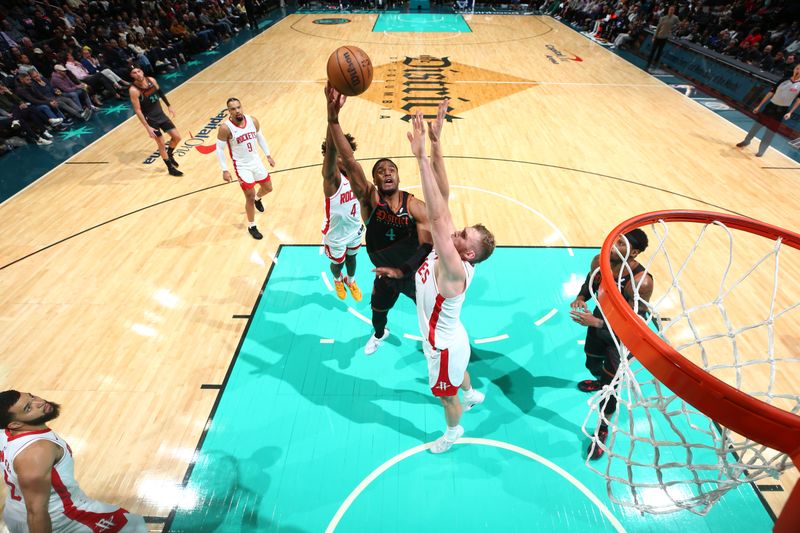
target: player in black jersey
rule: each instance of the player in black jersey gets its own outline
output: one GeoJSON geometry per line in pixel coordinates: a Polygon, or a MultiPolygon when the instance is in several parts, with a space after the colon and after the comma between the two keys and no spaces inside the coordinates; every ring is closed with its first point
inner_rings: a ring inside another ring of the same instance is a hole
{"type": "Polygon", "coordinates": [[[374,332],[365,347],[365,353],[370,356],[390,334],[386,328],[389,311],[402,293],[415,301],[415,284],[413,275],[432,249],[432,239],[427,224],[427,213],[423,202],[407,192],[400,190],[398,168],[390,159],[379,159],[372,168],[372,184],[367,181],[363,168],[357,161],[339,123],[339,111],[347,98],[328,85],[325,90],[327,101],[329,131],[345,169],[353,191],[361,203],[361,213],[366,225],[366,249],[374,266],[394,269],[397,278],[386,276],[375,276],[371,301],[374,332]]]}
{"type": "MultiPolygon", "coordinates": [[[[578,382],[578,388],[584,392],[596,392],[612,382],[620,363],[620,355],[610,331],[598,306],[590,313],[585,302],[593,297],[589,287],[592,274],[599,266],[599,254],[592,259],[590,271],[576,299],[572,302],[570,315],[573,321],[588,328],[584,348],[586,359],[586,367],[595,378],[578,382]]],[[[653,278],[635,258],[648,247],[648,237],[642,229],[635,229],[618,237],[610,259],[614,278],[618,281],[627,300],[633,306],[635,296],[648,302],[653,289],[653,278]]],[[[591,441],[588,452],[591,459],[598,459],[604,454],[603,449],[591,441]]],[[[603,409],[607,417],[616,411],[616,398],[611,396],[603,409]]],[[[608,433],[606,422],[602,422],[597,436],[604,443],[608,433]]],[[[599,271],[593,281],[594,293],[598,289],[600,281],[599,271]]],[[[644,316],[647,310],[641,303],[637,311],[644,316]]]]}
{"type": "Polygon", "coordinates": [[[168,100],[154,78],[146,77],[140,67],[133,67],[130,73],[133,81],[129,88],[130,99],[135,113],[145,128],[149,137],[153,138],[158,146],[159,152],[167,167],[170,175],[181,177],[184,173],[177,169],[179,165],[173,156],[174,148],[180,143],[181,138],[175,125],[164,113],[159,100],[163,100],[166,105],[171,117],[175,118],[175,113],[172,109],[168,100]],[[162,129],[171,137],[169,148],[166,148],[162,135],[162,129]]]}

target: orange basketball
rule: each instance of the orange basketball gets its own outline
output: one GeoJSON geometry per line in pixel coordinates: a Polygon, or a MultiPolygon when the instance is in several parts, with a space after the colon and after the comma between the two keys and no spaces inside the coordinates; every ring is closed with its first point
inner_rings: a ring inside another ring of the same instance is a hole
{"type": "Polygon", "coordinates": [[[354,96],[361,94],[370,86],[373,75],[373,68],[370,58],[364,51],[357,47],[348,45],[337,48],[330,56],[327,63],[327,74],[330,84],[343,95],[354,96]]]}

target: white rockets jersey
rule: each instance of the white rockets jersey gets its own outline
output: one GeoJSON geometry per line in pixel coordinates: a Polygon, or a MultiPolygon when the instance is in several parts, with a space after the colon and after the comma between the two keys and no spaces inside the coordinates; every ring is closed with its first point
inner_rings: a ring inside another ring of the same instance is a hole
{"type": "Polygon", "coordinates": [[[466,273],[466,284],[464,292],[453,298],[445,298],[439,293],[435,274],[435,269],[438,264],[437,255],[434,249],[428,256],[415,274],[416,295],[416,302],[419,325],[422,336],[434,349],[441,350],[447,349],[452,343],[458,339],[466,337],[466,331],[460,320],[460,314],[463,303],[474,273],[474,266],[467,262],[462,262],[466,273]]]}
{"type": "Polygon", "coordinates": [[[252,164],[263,165],[257,151],[259,148],[256,138],[257,131],[255,127],[255,123],[252,117],[248,115],[244,115],[244,121],[241,127],[234,124],[230,119],[226,120],[226,124],[231,132],[231,138],[227,141],[231,157],[235,167],[238,165],[248,165],[252,164]]]}
{"type": "Polygon", "coordinates": [[[63,457],[52,467],[51,478],[52,484],[48,506],[53,531],[102,531],[106,533],[117,532],[125,525],[124,509],[90,499],[81,490],[74,476],[74,463],[71,450],[67,443],[50,429],[13,434],[8,430],[0,431],[0,455],[7,492],[4,512],[5,520],[25,524],[27,520],[27,510],[14,467],[14,460],[18,454],[35,441],[44,440],[51,441],[63,449],[63,457]]]}
{"type": "Polygon", "coordinates": [[[325,197],[325,218],[321,229],[327,244],[348,244],[364,230],[361,215],[360,203],[351,188],[350,182],[343,174],[341,178],[339,189],[330,197],[325,197]]]}

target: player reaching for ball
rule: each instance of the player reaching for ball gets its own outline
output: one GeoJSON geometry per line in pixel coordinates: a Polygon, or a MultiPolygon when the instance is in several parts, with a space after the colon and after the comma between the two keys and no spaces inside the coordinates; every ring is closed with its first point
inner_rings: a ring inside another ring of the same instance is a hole
{"type": "MultiPolygon", "coordinates": [[[[472,388],[467,368],[471,352],[467,331],[459,319],[466,293],[473,278],[474,265],[487,259],[496,247],[493,234],[480,223],[457,231],[449,210],[449,186],[440,143],[442,128],[450,100],[444,99],[439,105],[435,122],[428,122],[428,134],[431,144],[431,160],[427,157],[425,147],[425,125],[421,111],[417,110],[412,119],[412,132],[407,134],[419,167],[423,192],[433,240],[433,249],[416,273],[416,301],[420,331],[423,338],[423,350],[428,363],[429,385],[434,396],[439,398],[444,408],[447,427],[443,435],[434,442],[429,450],[433,453],[446,452],[464,432],[460,420],[464,409],[470,409],[484,400],[484,395],[472,388]],[[458,388],[464,389],[464,405],[458,401],[458,388]]],[[[391,272],[377,269],[377,273],[391,275],[391,272]]]]}
{"type": "Polygon", "coordinates": [[[271,156],[267,143],[261,132],[258,120],[243,113],[241,103],[237,98],[229,98],[226,103],[229,117],[219,128],[216,152],[223,174],[223,181],[230,182],[232,178],[226,162],[225,151],[226,145],[230,153],[236,175],[246,200],[245,207],[248,224],[248,231],[254,239],[262,239],[263,235],[257,229],[255,221],[255,209],[263,213],[264,209],[262,199],[273,190],[270,174],[259,157],[256,146],[260,146],[264,152],[271,167],[275,167],[275,162],[271,156]],[[255,192],[255,185],[259,184],[259,192],[255,192]]]}
{"type": "MultiPolygon", "coordinates": [[[[334,277],[336,295],[343,301],[346,297],[346,286],[356,301],[361,301],[362,294],[355,281],[356,265],[356,256],[361,245],[361,238],[364,232],[359,201],[352,189],[342,162],[338,155],[335,144],[332,139],[330,128],[326,128],[326,138],[322,145],[323,162],[322,171],[325,200],[325,217],[322,227],[324,250],[331,262],[330,269],[334,277]],[[347,275],[343,277],[341,272],[346,265],[347,275]]],[[[348,133],[345,137],[351,149],[355,151],[357,146],[354,138],[348,133]]]]}
{"type": "Polygon", "coordinates": [[[397,167],[391,159],[381,158],[372,167],[372,183],[368,182],[361,164],[355,159],[353,151],[339,123],[339,113],[347,98],[327,84],[325,91],[327,102],[328,129],[352,189],[360,204],[362,218],[366,224],[366,249],[374,266],[392,270],[392,276],[382,274],[375,277],[371,301],[373,332],[364,349],[366,355],[374,353],[389,334],[387,327],[388,313],[402,293],[415,301],[415,288],[413,274],[432,249],[430,233],[427,228],[427,216],[424,203],[407,192],[399,190],[399,175],[397,167]]]}

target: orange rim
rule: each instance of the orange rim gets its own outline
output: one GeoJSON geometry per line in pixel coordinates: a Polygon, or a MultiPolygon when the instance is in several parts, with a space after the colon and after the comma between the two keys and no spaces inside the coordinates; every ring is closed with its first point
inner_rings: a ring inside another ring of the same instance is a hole
{"type": "Polygon", "coordinates": [[[611,328],[633,355],[663,384],[694,407],[727,428],[754,441],[794,457],[800,455],[800,417],[759,400],[725,383],[694,364],[657,336],[631,308],[616,285],[610,266],[611,251],[618,235],[661,220],[668,222],[692,222],[705,224],[718,221],[731,228],[773,239],[782,238],[785,245],[800,250],[800,234],[740,216],[701,211],[669,210],[646,213],[633,217],[618,225],[604,241],[600,256],[601,282],[597,299],[611,328]]]}

